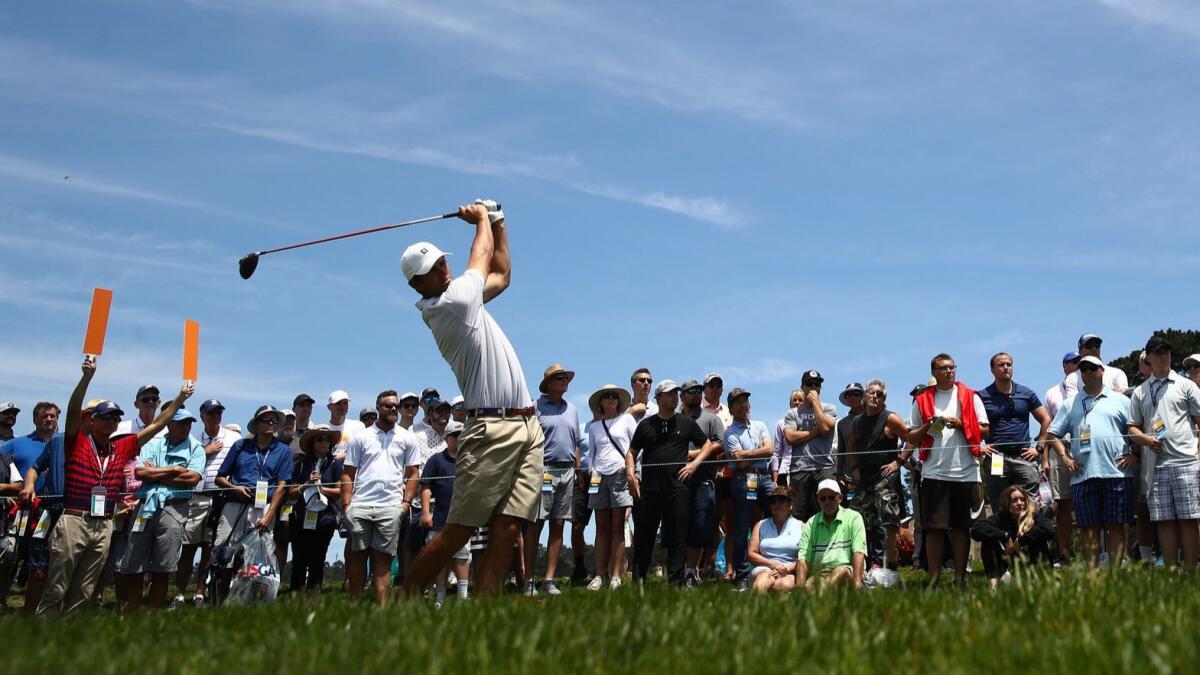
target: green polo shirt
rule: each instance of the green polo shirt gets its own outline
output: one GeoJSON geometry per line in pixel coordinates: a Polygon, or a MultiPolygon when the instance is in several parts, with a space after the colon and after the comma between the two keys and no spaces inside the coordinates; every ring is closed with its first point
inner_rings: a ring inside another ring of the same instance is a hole
{"type": "Polygon", "coordinates": [[[861,515],[857,512],[840,506],[838,512],[832,522],[828,522],[824,513],[819,511],[806,522],[800,540],[798,558],[807,562],[812,572],[851,565],[854,553],[866,554],[867,549],[864,522],[861,515]]]}

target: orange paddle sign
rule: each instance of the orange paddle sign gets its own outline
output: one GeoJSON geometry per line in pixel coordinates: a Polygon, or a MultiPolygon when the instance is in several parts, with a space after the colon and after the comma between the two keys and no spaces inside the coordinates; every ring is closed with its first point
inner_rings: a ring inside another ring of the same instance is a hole
{"type": "Polygon", "coordinates": [[[108,322],[112,299],[112,291],[107,289],[95,288],[91,306],[87,330],[83,347],[83,353],[87,355],[98,356],[102,354],[108,322]]]}
{"type": "Polygon", "coordinates": [[[193,320],[186,320],[185,325],[183,371],[183,377],[185,381],[194,382],[197,380],[198,360],[199,323],[193,320]]]}

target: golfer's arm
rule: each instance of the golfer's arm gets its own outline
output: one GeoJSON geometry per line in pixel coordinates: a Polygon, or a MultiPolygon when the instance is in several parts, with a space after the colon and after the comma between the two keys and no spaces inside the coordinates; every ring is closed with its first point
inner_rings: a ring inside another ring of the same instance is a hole
{"type": "Polygon", "coordinates": [[[485,215],[476,226],[476,233],[471,248],[467,268],[476,271],[487,280],[490,275],[495,246],[491,228],[485,215]]]}
{"type": "Polygon", "coordinates": [[[511,264],[507,236],[506,221],[502,220],[491,226],[491,232],[493,240],[493,251],[488,272],[485,277],[484,299],[485,303],[496,297],[509,287],[511,279],[511,264]]]}

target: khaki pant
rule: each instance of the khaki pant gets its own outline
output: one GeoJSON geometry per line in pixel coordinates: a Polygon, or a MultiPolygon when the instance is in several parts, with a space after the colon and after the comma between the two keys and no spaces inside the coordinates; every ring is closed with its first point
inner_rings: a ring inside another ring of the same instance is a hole
{"type": "Polygon", "coordinates": [[[37,614],[53,615],[59,612],[70,613],[88,601],[103,570],[112,535],[113,522],[107,519],[87,518],[65,513],[59,520],[50,537],[50,564],[44,594],[37,608],[37,614]]]}
{"type": "Polygon", "coordinates": [[[541,491],[543,479],[543,452],[544,436],[536,417],[513,417],[503,418],[479,417],[469,419],[459,441],[459,453],[456,461],[454,491],[447,519],[448,523],[476,527],[487,525],[495,515],[509,515],[532,522],[538,517],[541,506],[541,491]]]}

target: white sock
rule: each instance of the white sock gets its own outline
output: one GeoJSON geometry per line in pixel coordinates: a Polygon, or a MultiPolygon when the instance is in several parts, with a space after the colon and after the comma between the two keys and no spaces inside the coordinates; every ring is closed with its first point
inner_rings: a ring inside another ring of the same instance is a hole
{"type": "Polygon", "coordinates": [[[435,591],[436,589],[436,603],[444,603],[446,594],[446,587],[443,585],[437,585],[435,591]]]}
{"type": "Polygon", "coordinates": [[[459,580],[457,585],[458,587],[458,599],[469,599],[468,581],[464,580],[459,580]]]}
{"type": "Polygon", "coordinates": [[[1139,550],[1140,556],[1142,561],[1154,561],[1155,557],[1152,546],[1145,546],[1139,545],[1139,550]]]}

